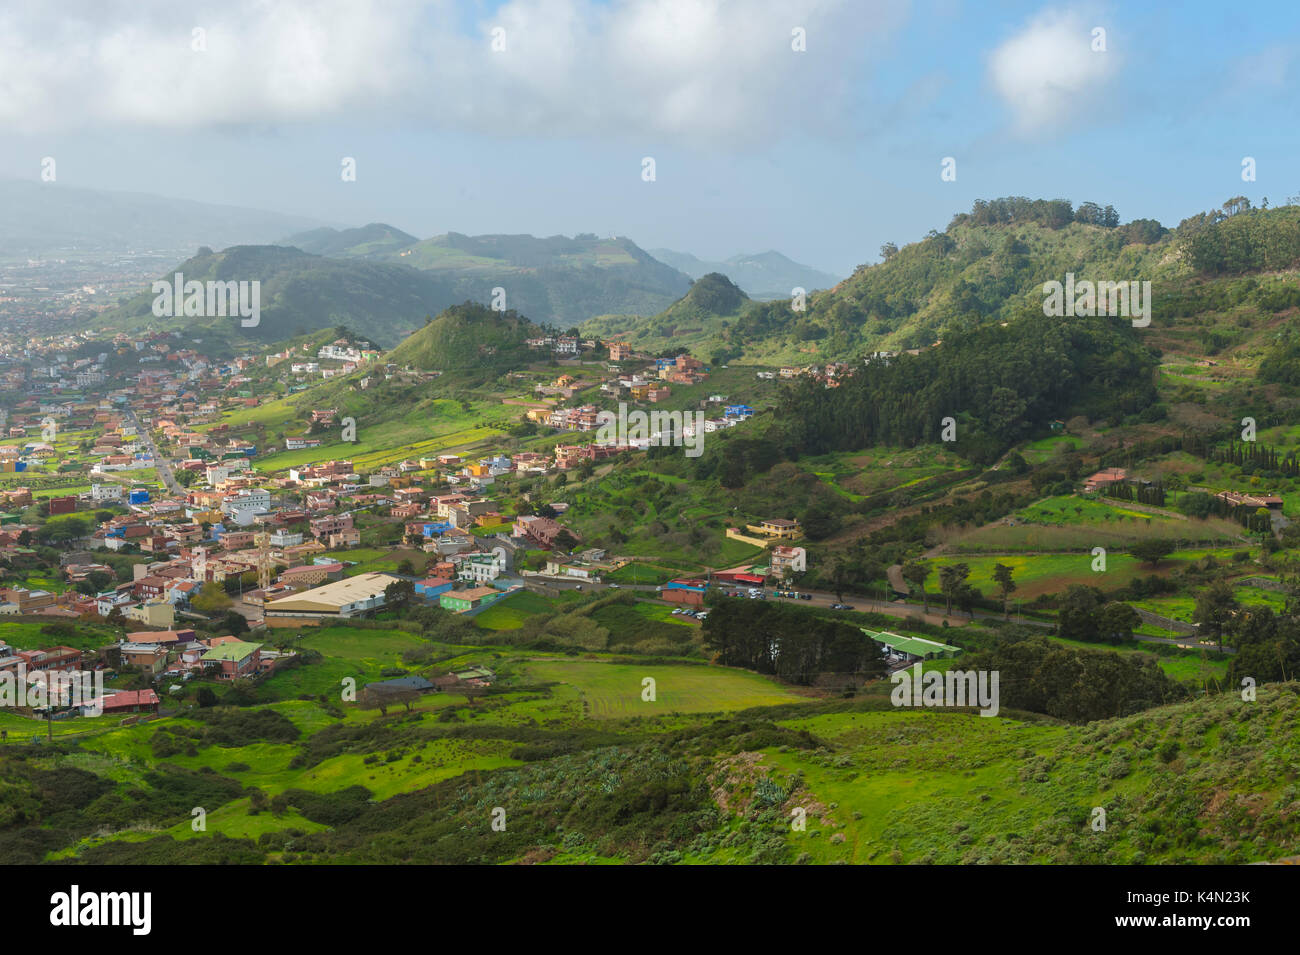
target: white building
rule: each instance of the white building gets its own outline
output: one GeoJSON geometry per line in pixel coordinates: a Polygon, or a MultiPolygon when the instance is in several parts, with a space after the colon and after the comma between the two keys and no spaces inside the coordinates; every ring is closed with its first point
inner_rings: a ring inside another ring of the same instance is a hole
{"type": "Polygon", "coordinates": [[[458,570],[458,578],[463,581],[473,581],[480,584],[486,584],[492,582],[505,571],[505,560],[502,554],[495,552],[483,554],[474,554],[461,561],[458,570]]]}
{"type": "Polygon", "coordinates": [[[93,501],[100,502],[117,502],[122,500],[124,491],[123,486],[118,484],[106,482],[92,485],[91,495],[93,501]]]}

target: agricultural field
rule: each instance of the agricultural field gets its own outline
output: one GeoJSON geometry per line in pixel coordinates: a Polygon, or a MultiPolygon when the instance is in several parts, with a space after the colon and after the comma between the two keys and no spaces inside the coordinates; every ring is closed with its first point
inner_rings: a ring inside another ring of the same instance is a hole
{"type": "Polygon", "coordinates": [[[530,663],[527,670],[537,680],[560,682],[575,687],[580,695],[583,715],[592,719],[605,720],[664,713],[704,713],[725,712],[798,701],[801,697],[763,677],[743,671],[703,666],[678,665],[674,666],[632,665],[577,661],[530,663]],[[643,683],[648,677],[656,683],[656,700],[648,703],[642,699],[643,683]]]}
{"type": "Polygon", "coordinates": [[[871,495],[887,492],[909,493],[921,490],[929,483],[970,465],[955,453],[928,447],[916,448],[879,448],[852,454],[834,454],[807,458],[800,462],[800,467],[813,473],[825,484],[849,501],[860,501],[871,495]]]}
{"type": "MultiPolygon", "coordinates": [[[[258,470],[274,472],[330,458],[348,458],[360,470],[367,471],[388,463],[467,448],[501,433],[500,429],[480,424],[487,417],[500,417],[500,408],[487,402],[472,403],[467,410],[458,401],[440,399],[422,403],[421,407],[395,417],[388,414],[382,419],[367,418],[359,411],[357,420],[366,421],[357,428],[355,442],[343,442],[339,425],[319,435],[324,442],[320,447],[295,451],[284,451],[257,457],[258,470]]],[[[287,434],[301,433],[304,422],[299,412],[293,412],[289,417],[263,421],[268,427],[283,428],[287,434]]],[[[340,418],[348,415],[340,411],[340,418]]]]}
{"type": "Polygon", "coordinates": [[[1127,547],[1140,541],[1153,539],[1204,543],[1230,543],[1242,540],[1242,527],[1235,522],[1217,518],[1194,520],[1167,509],[1152,508],[1104,498],[1067,495],[1046,498],[995,523],[968,531],[949,531],[941,535],[944,549],[959,553],[977,553],[1021,551],[1043,552],[1127,547]]]}
{"type": "Polygon", "coordinates": [[[1076,584],[1096,587],[1104,591],[1121,588],[1136,578],[1152,575],[1165,576],[1177,568],[1188,566],[1211,555],[1220,560],[1227,560],[1235,551],[1224,549],[1174,551],[1155,567],[1129,554],[1106,553],[1104,572],[1093,571],[1094,556],[1089,552],[1074,554],[1016,554],[940,557],[933,558],[930,563],[936,568],[926,587],[932,593],[937,592],[939,568],[962,563],[971,569],[968,582],[987,597],[999,593],[993,575],[995,566],[999,563],[1011,567],[1017,588],[1011,598],[1028,600],[1043,594],[1059,593],[1076,584]]]}

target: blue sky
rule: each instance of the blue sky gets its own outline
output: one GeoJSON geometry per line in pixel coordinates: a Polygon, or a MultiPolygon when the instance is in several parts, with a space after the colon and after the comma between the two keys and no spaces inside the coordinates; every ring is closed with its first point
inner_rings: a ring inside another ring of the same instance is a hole
{"type": "Polygon", "coordinates": [[[0,120],[9,132],[0,153],[0,176],[36,179],[42,156],[58,159],[58,184],[135,191],[298,213],[345,225],[384,220],[421,236],[447,232],[612,233],[710,258],[776,248],[802,262],[842,274],[875,257],[882,241],[914,241],[981,197],[1019,195],[1112,203],[1124,218],[1153,217],[1168,225],[1237,194],[1279,202],[1300,191],[1295,155],[1300,12],[1290,3],[1071,4],[844,0],[517,0],[501,3],[334,0],[70,3],[12,3],[0,12],[0,120]],[[344,155],[357,158],[357,180],[343,183],[338,171],[344,155]],[[942,158],[956,159],[957,181],[940,181],[942,158]],[[1257,181],[1242,182],[1241,162],[1256,159],[1257,181]],[[656,181],[641,180],[644,156],[656,159],[656,181]],[[806,52],[790,49],[795,27],[806,30],[806,52]],[[1105,51],[1093,50],[1095,28],[1105,29],[1105,51]],[[494,27],[503,29],[504,49],[492,50],[494,27]]]}

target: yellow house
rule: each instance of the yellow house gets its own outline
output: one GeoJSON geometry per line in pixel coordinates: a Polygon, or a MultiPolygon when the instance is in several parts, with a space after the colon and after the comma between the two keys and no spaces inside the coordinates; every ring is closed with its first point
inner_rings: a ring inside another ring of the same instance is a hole
{"type": "Polygon", "coordinates": [[[129,608],[125,612],[125,616],[130,620],[137,621],[147,626],[166,629],[170,629],[175,623],[175,614],[173,605],[166,600],[142,603],[129,608]]]}
{"type": "Polygon", "coordinates": [[[759,525],[746,525],[747,529],[753,533],[760,534],[768,538],[783,539],[796,539],[802,536],[802,531],[798,521],[790,519],[769,519],[761,521],[759,525]]]}

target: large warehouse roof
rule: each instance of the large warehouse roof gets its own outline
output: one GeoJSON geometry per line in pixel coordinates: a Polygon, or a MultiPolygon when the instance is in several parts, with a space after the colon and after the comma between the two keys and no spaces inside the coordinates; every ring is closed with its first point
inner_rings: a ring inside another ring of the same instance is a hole
{"type": "Polygon", "coordinates": [[[372,598],[377,595],[382,596],[386,588],[393,583],[400,582],[402,578],[390,574],[374,572],[362,574],[326,584],[316,588],[276,599],[267,603],[265,609],[269,611],[338,612],[342,607],[372,598]]]}

